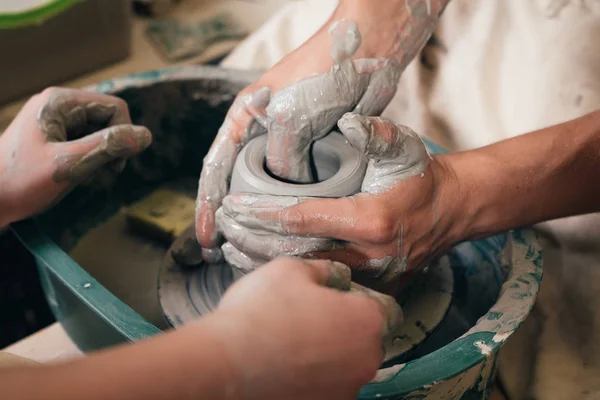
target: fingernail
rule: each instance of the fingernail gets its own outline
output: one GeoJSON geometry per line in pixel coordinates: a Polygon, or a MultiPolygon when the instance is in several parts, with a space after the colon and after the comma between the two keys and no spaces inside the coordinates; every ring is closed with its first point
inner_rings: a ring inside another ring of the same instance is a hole
{"type": "Polygon", "coordinates": [[[152,144],[152,135],[150,131],[146,127],[134,125],[132,131],[133,129],[133,137],[136,143],[137,147],[140,151],[145,149],[152,144]]]}
{"type": "Polygon", "coordinates": [[[329,266],[330,274],[325,284],[328,287],[336,289],[343,291],[349,291],[351,287],[351,272],[350,268],[346,265],[342,263],[335,261],[330,261],[329,266]]]}
{"type": "Polygon", "coordinates": [[[366,117],[353,113],[346,113],[338,122],[338,126],[351,145],[361,152],[365,152],[367,147],[372,127],[370,120],[366,117]]]}
{"type": "Polygon", "coordinates": [[[358,114],[351,112],[346,112],[338,121],[338,126],[342,129],[346,129],[352,127],[356,124],[356,120],[362,117],[358,114]]]}
{"type": "Polygon", "coordinates": [[[111,156],[118,158],[123,158],[130,157],[140,152],[148,147],[152,141],[152,137],[149,130],[146,128],[141,126],[127,125],[118,125],[109,128],[99,148],[101,149],[111,156]]]}

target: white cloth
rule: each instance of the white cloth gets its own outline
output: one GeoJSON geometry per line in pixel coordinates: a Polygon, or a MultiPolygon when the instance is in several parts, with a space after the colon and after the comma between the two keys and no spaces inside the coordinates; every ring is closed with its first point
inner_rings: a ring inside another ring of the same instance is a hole
{"type": "Polygon", "coordinates": [[[260,28],[237,47],[220,65],[226,68],[254,70],[266,70],[274,65],[282,58],[311,37],[329,18],[337,5],[337,0],[306,0],[302,1],[291,1],[280,8],[277,13],[260,28]]]}
{"type": "MultiPolygon", "coordinates": [[[[451,150],[474,148],[583,115],[600,107],[600,0],[452,0],[435,32],[444,49],[427,46],[423,54],[434,68],[426,68],[417,58],[403,74],[397,95],[384,114],[396,121],[407,125],[451,150]]],[[[523,328],[514,335],[501,354],[500,373],[513,400],[519,400],[530,394],[538,400],[591,400],[600,398],[600,287],[600,215],[590,215],[545,223],[538,227],[544,238],[545,276],[536,309],[523,328]]],[[[224,61],[224,65],[232,68],[267,69],[311,36],[329,17],[337,2],[333,0],[307,0],[293,2],[286,6],[224,61]]]]}

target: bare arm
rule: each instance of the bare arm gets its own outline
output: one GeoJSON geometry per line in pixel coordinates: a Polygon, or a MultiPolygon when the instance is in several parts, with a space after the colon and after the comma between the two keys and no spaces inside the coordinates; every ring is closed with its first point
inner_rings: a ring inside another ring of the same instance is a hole
{"type": "Polygon", "coordinates": [[[226,382],[235,382],[236,377],[225,361],[223,346],[203,325],[211,324],[207,321],[194,328],[172,333],[132,346],[126,346],[75,361],[50,367],[26,368],[4,371],[0,372],[0,385],[4,398],[24,400],[44,398],[48,400],[57,399],[67,400],[74,399],[150,400],[167,399],[225,399],[226,382]]]}
{"type": "Polygon", "coordinates": [[[326,38],[328,28],[335,22],[344,19],[356,21],[362,36],[362,44],[354,56],[360,58],[395,57],[403,69],[417,54],[431,35],[440,16],[450,0],[342,0],[329,20],[315,36],[326,38]]]}
{"type": "Polygon", "coordinates": [[[306,261],[288,258],[277,260],[236,282],[221,300],[217,311],[181,329],[138,343],[119,347],[63,364],[7,370],[0,369],[0,391],[2,399],[21,400],[177,400],[274,399],[299,400],[320,398],[334,400],[356,398],[361,387],[371,379],[387,353],[396,329],[402,321],[402,311],[393,298],[364,288],[351,290],[350,271],[346,265],[319,260],[306,261]]]}
{"type": "Polygon", "coordinates": [[[459,239],[472,239],[518,227],[527,226],[547,220],[600,211],[600,112],[594,112],[575,120],[507,140],[480,149],[436,157],[447,167],[452,177],[442,190],[449,204],[453,204],[459,239]]]}

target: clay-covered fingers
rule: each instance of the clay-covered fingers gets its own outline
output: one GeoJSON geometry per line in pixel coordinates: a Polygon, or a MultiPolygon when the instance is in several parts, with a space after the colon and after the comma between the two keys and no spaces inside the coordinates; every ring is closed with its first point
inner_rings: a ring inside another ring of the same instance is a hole
{"type": "Polygon", "coordinates": [[[372,300],[376,303],[383,319],[383,324],[381,333],[383,353],[384,353],[383,360],[386,361],[390,359],[392,355],[389,350],[393,345],[393,341],[404,319],[403,313],[401,307],[393,297],[376,291],[358,284],[351,281],[352,276],[351,269],[346,265],[342,263],[328,260],[302,260],[302,263],[309,268],[304,271],[307,277],[314,282],[324,286],[348,293],[349,296],[363,296],[372,300]]]}
{"type": "Polygon", "coordinates": [[[55,148],[56,153],[55,158],[56,168],[53,177],[56,182],[62,182],[67,181],[73,184],[83,183],[92,177],[99,169],[108,164],[119,162],[139,153],[148,147],[152,141],[151,133],[146,127],[127,125],[117,125],[106,128],[88,136],[74,141],[57,144],[55,148]]]}
{"type": "Polygon", "coordinates": [[[373,59],[359,59],[354,61],[355,68],[361,74],[369,74],[369,83],[364,92],[360,100],[353,110],[357,114],[369,116],[375,116],[380,115],[391,101],[396,93],[399,80],[402,69],[395,58],[390,59],[386,58],[377,58],[373,59]]]}
{"type": "Polygon", "coordinates": [[[205,249],[200,246],[196,238],[195,227],[192,225],[181,234],[178,237],[172,245],[170,249],[171,255],[177,264],[184,267],[191,267],[200,265],[204,261],[211,263],[217,263],[223,261],[221,250],[217,251],[214,249],[205,249]]]}
{"type": "MultiPolygon", "coordinates": [[[[219,213],[222,217],[221,225],[226,232],[225,236],[229,239],[229,235],[237,237],[252,231],[257,232],[287,236],[292,240],[309,239],[308,237],[331,238],[352,242],[361,241],[364,237],[383,228],[381,223],[374,219],[373,212],[360,196],[335,199],[323,198],[300,198],[289,196],[283,196],[248,194],[234,194],[226,197],[219,213]]],[[[329,251],[337,247],[329,245],[329,251]]]]}
{"type": "Polygon", "coordinates": [[[310,277],[314,282],[327,287],[341,291],[347,292],[351,290],[351,271],[349,267],[341,263],[328,260],[299,260],[303,265],[308,267],[307,272],[310,277]]]}
{"type": "Polygon", "coordinates": [[[386,119],[378,117],[367,117],[353,113],[346,113],[337,123],[341,131],[352,145],[364,154],[369,159],[369,163],[362,187],[362,191],[375,194],[388,190],[399,182],[420,174],[424,171],[430,161],[430,157],[422,140],[411,128],[401,125],[397,125],[386,119]]]}
{"type": "Polygon", "coordinates": [[[386,362],[394,356],[389,350],[393,347],[393,342],[400,327],[404,320],[402,309],[396,300],[392,297],[352,282],[350,292],[354,294],[368,297],[377,302],[384,320],[384,324],[382,334],[384,356],[383,358],[386,362]]]}
{"type": "Polygon", "coordinates": [[[251,272],[255,270],[268,262],[269,260],[264,259],[256,257],[252,257],[244,253],[233,246],[234,245],[226,241],[221,247],[222,255],[226,262],[233,267],[243,271],[246,273],[251,272]]]}
{"type": "Polygon", "coordinates": [[[334,38],[330,53],[334,63],[327,72],[319,74],[309,74],[275,93],[266,111],[269,118],[269,127],[267,149],[267,166],[274,175],[293,182],[304,183],[313,182],[310,159],[310,148],[312,143],[330,132],[342,115],[354,108],[368,83],[368,77],[357,73],[351,58],[358,49],[361,40],[357,25],[354,21],[343,20],[332,25],[329,34],[334,38]]]}
{"type": "MultiPolygon", "coordinates": [[[[340,243],[336,240],[318,237],[307,237],[287,235],[276,232],[277,228],[271,230],[262,228],[253,227],[239,222],[231,215],[226,213],[223,206],[216,212],[216,222],[219,230],[234,247],[253,259],[270,260],[279,256],[302,256],[313,253],[331,251],[341,247],[340,243]]],[[[242,266],[237,266],[243,269],[247,269],[242,266]]]]}
{"type": "Polygon", "coordinates": [[[203,260],[202,248],[201,248],[196,239],[195,230],[193,226],[191,226],[183,232],[175,241],[170,248],[171,256],[173,257],[174,261],[183,266],[195,266],[201,264],[203,260]]]}
{"type": "Polygon", "coordinates": [[[127,105],[121,98],[88,91],[63,88],[49,88],[31,100],[41,103],[37,117],[40,130],[44,133],[47,141],[52,142],[61,142],[76,139],[103,128],[131,123],[127,105]]]}
{"type": "Polygon", "coordinates": [[[395,264],[377,252],[378,239],[389,234],[390,228],[383,222],[379,222],[373,214],[374,210],[361,198],[322,199],[248,194],[236,194],[227,196],[217,214],[218,225],[228,242],[223,248],[225,259],[231,264],[243,270],[252,270],[269,260],[282,255],[310,258],[325,258],[348,263],[354,267],[358,278],[365,280],[375,277],[379,279],[384,272],[394,270],[395,264]],[[372,261],[383,257],[380,264],[375,265],[372,261]],[[363,246],[371,241],[371,245],[363,246]]]}
{"type": "Polygon", "coordinates": [[[197,239],[203,248],[216,249],[219,241],[219,236],[215,223],[215,213],[229,189],[229,182],[236,158],[240,150],[250,139],[266,132],[266,113],[265,109],[270,100],[270,90],[266,87],[259,90],[246,94],[238,96],[231,107],[209,151],[203,161],[203,167],[200,178],[196,203],[196,211],[195,222],[197,239]]]}

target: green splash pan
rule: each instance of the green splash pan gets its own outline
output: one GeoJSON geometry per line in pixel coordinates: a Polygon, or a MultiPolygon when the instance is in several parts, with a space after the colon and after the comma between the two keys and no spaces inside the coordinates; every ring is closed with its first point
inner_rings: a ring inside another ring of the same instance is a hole
{"type": "MultiPolygon", "coordinates": [[[[69,335],[82,350],[91,351],[130,341],[138,341],[161,333],[166,324],[151,322],[116,296],[68,255],[86,234],[116,214],[121,207],[136,201],[160,185],[185,177],[197,180],[203,159],[235,95],[249,83],[257,79],[258,74],[195,66],[155,71],[122,77],[96,85],[91,90],[118,95],[128,102],[134,123],[147,126],[154,134],[153,146],[130,162],[123,173],[115,180],[93,187],[78,187],[53,209],[37,218],[14,224],[11,228],[35,257],[49,305],[69,335]]],[[[476,242],[461,243],[439,261],[450,263],[456,284],[452,308],[454,317],[448,315],[423,346],[407,360],[382,367],[374,381],[363,388],[360,399],[487,399],[494,379],[497,352],[528,315],[535,301],[542,275],[542,256],[535,234],[528,230],[518,230],[476,242]]],[[[427,143],[432,153],[443,151],[432,143],[427,143]]]]}

